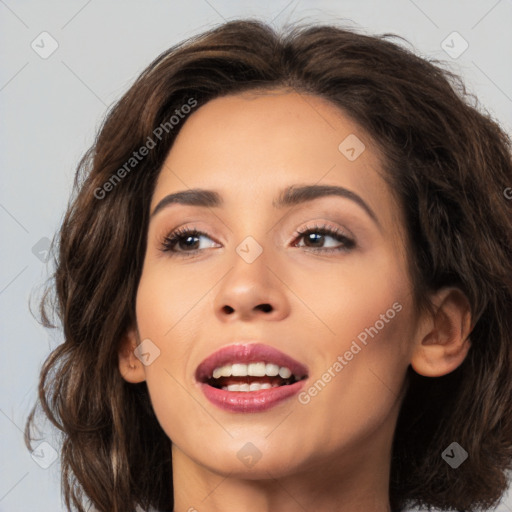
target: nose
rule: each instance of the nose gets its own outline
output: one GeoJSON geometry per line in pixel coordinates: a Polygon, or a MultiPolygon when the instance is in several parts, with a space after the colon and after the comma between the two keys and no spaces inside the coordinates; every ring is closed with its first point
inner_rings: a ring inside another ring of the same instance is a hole
{"type": "Polygon", "coordinates": [[[260,319],[276,321],[286,318],[290,313],[290,306],[287,294],[287,288],[275,265],[270,268],[266,259],[263,254],[250,264],[237,255],[234,257],[233,267],[221,282],[214,303],[215,313],[222,322],[248,321],[260,319]]]}

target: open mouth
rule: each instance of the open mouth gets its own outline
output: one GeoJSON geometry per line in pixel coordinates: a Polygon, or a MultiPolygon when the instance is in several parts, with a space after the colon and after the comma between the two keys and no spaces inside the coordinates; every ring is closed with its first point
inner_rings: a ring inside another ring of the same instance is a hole
{"type": "Polygon", "coordinates": [[[225,347],[207,357],[198,367],[195,375],[198,382],[219,390],[249,392],[289,386],[308,377],[308,370],[306,366],[273,347],[259,343],[246,343],[244,344],[236,344],[225,347]]]}
{"type": "Polygon", "coordinates": [[[290,385],[307,377],[294,375],[290,368],[272,363],[262,362],[253,362],[248,364],[238,363],[219,366],[214,369],[211,377],[204,378],[203,382],[212,387],[226,391],[239,392],[252,392],[284,386],[290,385]]]}
{"type": "Polygon", "coordinates": [[[301,390],[308,376],[308,369],[305,365],[270,345],[255,343],[242,342],[221,348],[202,361],[196,369],[195,378],[200,387],[201,391],[208,400],[216,406],[231,413],[261,413],[289,400],[301,390]]]}

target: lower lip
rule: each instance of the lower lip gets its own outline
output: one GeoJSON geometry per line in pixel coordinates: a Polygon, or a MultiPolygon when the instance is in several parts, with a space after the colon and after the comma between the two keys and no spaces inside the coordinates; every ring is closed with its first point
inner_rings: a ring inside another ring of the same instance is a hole
{"type": "Polygon", "coordinates": [[[218,407],[231,412],[244,413],[250,413],[263,412],[279,404],[297,394],[304,385],[306,378],[293,384],[255,391],[244,392],[228,391],[215,388],[204,383],[201,383],[201,389],[208,400],[218,407]]]}

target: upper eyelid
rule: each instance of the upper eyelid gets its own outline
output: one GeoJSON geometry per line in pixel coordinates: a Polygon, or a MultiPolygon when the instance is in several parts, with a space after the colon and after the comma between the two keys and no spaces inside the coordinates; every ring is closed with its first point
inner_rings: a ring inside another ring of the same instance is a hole
{"type": "MultiPolygon", "coordinates": [[[[277,229],[282,229],[278,226],[287,226],[290,224],[297,224],[296,216],[302,216],[304,213],[315,217],[330,216],[333,212],[332,208],[302,204],[299,206],[294,207],[276,222],[272,223],[271,227],[266,232],[266,234],[277,229]]],[[[209,214],[203,207],[199,213],[194,205],[184,205],[178,204],[177,208],[186,208],[184,218],[189,217],[191,223],[206,222],[210,224],[210,220],[217,224],[222,224],[221,229],[225,228],[232,233],[232,230],[227,222],[210,210],[209,214]],[[203,218],[206,213],[209,218],[203,218]],[[188,208],[192,208],[191,212],[188,208]],[[211,215],[216,218],[211,218],[211,215]]],[[[355,225],[362,234],[371,233],[372,229],[362,215],[356,210],[335,207],[334,212],[343,219],[346,217],[350,219],[350,223],[355,225]]],[[[353,231],[349,229],[342,223],[342,229],[350,236],[355,239],[356,237],[353,231]]],[[[183,225],[188,224],[189,220],[184,220],[175,230],[183,225]]],[[[318,222],[328,222],[336,224],[339,221],[333,221],[315,220],[318,222]]],[[[164,213],[162,219],[172,219],[174,216],[167,217],[164,213]]],[[[319,197],[312,201],[319,201],[328,197],[319,197]]],[[[303,222],[315,222],[311,219],[303,222]]],[[[157,226],[160,226],[160,222],[156,222],[157,226]]],[[[380,225],[378,230],[383,231],[380,225]]]]}
{"type": "MultiPolygon", "coordinates": [[[[308,231],[314,229],[325,229],[345,234],[349,237],[356,238],[351,231],[344,227],[339,227],[328,221],[314,220],[316,221],[309,221],[299,225],[300,227],[292,229],[293,233],[308,231]],[[308,222],[312,222],[314,224],[309,224],[308,222]]],[[[180,231],[187,232],[195,231],[199,232],[203,235],[210,237],[214,237],[216,236],[208,232],[209,228],[202,228],[197,226],[197,223],[193,223],[189,225],[185,223],[171,229],[163,229],[160,236],[156,238],[164,238],[175,234],[180,231]]]]}

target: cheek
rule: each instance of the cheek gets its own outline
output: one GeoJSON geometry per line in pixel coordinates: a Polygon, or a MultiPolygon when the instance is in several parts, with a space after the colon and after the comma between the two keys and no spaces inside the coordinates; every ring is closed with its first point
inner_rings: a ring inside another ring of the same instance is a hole
{"type": "Polygon", "coordinates": [[[151,364],[145,366],[146,381],[154,412],[162,428],[171,439],[181,439],[186,433],[186,429],[181,427],[183,417],[197,416],[197,406],[183,386],[191,380],[187,372],[192,341],[198,338],[197,331],[201,326],[197,308],[193,306],[205,292],[199,280],[190,280],[190,286],[185,286],[181,277],[172,275],[169,268],[155,268],[143,271],[137,293],[136,308],[137,322],[141,340],[151,340],[151,345],[158,355],[151,364]]]}
{"type": "Polygon", "coordinates": [[[302,316],[302,323],[311,316],[312,327],[316,327],[318,343],[322,345],[322,352],[332,353],[332,350],[341,350],[361,333],[361,338],[372,339],[365,329],[375,333],[374,327],[383,334],[382,338],[393,337],[398,323],[394,320],[401,315],[396,311],[407,301],[411,291],[410,284],[405,270],[399,263],[399,259],[387,248],[366,253],[362,252],[349,255],[338,265],[329,265],[323,262],[310,269],[313,278],[304,279],[303,272],[301,278],[293,279],[293,273],[289,282],[304,306],[300,305],[298,309],[303,310],[305,306],[313,316],[308,313],[302,316]]]}
{"type": "Polygon", "coordinates": [[[346,411],[354,411],[359,418],[373,417],[376,422],[379,416],[386,416],[400,392],[408,362],[408,348],[411,342],[410,333],[414,323],[412,309],[410,284],[405,271],[390,254],[383,253],[366,262],[363,258],[357,260],[350,271],[318,275],[316,293],[309,292],[308,298],[314,306],[326,328],[321,331],[326,333],[315,338],[317,352],[310,396],[316,403],[313,407],[324,410],[326,416],[347,423],[346,411]],[[333,404],[344,404],[341,408],[333,408],[333,404]],[[322,287],[323,293],[317,292],[322,287]]]}
{"type": "Polygon", "coordinates": [[[408,363],[402,346],[407,342],[408,320],[407,306],[400,300],[390,302],[386,299],[381,304],[365,302],[365,314],[346,315],[346,321],[340,321],[337,325],[338,336],[334,342],[325,347],[326,356],[316,367],[309,384],[300,398],[301,408],[295,419],[315,432],[322,432],[320,438],[312,442],[311,451],[328,456],[330,452],[344,446],[358,447],[363,451],[369,440],[379,435],[391,435],[392,424],[388,421],[392,415],[398,413],[401,392],[408,363]],[[388,323],[378,317],[382,312],[385,316],[389,306],[392,312],[387,315],[388,323]]]}
{"type": "Polygon", "coordinates": [[[194,329],[201,325],[201,317],[199,304],[201,299],[206,300],[204,296],[212,286],[209,281],[196,273],[189,276],[187,269],[179,271],[167,262],[163,261],[153,265],[142,273],[137,294],[136,311],[138,326],[142,337],[154,338],[163,344],[162,349],[168,351],[171,346],[173,351],[178,352],[181,348],[190,347],[190,341],[194,335],[194,329]]]}

